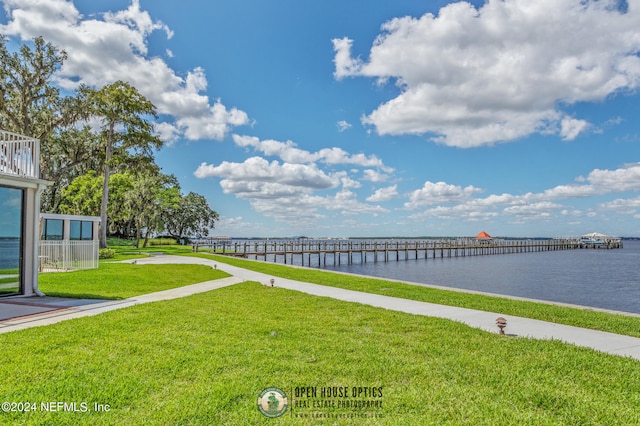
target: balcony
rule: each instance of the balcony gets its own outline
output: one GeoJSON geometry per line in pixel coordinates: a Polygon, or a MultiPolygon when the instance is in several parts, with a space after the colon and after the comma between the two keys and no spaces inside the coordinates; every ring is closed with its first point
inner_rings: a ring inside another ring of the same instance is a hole
{"type": "Polygon", "coordinates": [[[40,179],[39,172],[39,159],[40,149],[39,140],[18,134],[0,130],[0,174],[16,177],[36,179],[40,179]]]}

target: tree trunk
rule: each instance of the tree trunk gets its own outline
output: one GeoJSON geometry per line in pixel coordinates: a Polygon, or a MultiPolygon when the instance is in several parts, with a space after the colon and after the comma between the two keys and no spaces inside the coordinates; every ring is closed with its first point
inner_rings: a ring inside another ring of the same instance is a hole
{"type": "Polygon", "coordinates": [[[143,248],[147,248],[148,247],[149,237],[149,232],[148,229],[145,233],[145,237],[143,245],[143,248]]]}
{"type": "Polygon", "coordinates": [[[104,178],[101,205],[101,231],[99,244],[100,248],[107,248],[107,230],[108,226],[107,221],[107,211],[109,191],[110,161],[112,150],[114,127],[114,123],[110,122],[105,158],[104,173],[104,178]]]}
{"type": "Polygon", "coordinates": [[[136,221],[136,233],[135,246],[136,248],[140,248],[141,232],[141,227],[138,223],[138,221],[136,221]]]}

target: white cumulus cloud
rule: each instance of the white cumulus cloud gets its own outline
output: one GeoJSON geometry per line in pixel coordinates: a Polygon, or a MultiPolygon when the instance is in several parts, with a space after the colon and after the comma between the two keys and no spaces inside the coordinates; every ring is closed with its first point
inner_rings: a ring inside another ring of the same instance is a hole
{"type": "Polygon", "coordinates": [[[394,170],[386,166],[383,163],[377,156],[373,155],[368,156],[362,153],[355,154],[351,154],[339,147],[324,148],[316,152],[311,152],[297,148],[297,145],[291,141],[282,142],[273,140],[260,140],[259,138],[251,136],[242,136],[234,134],[232,137],[236,145],[243,147],[249,147],[268,156],[276,156],[289,163],[305,163],[320,162],[332,165],[344,164],[348,164],[365,167],[376,167],[389,172],[394,170]]]}
{"type": "Polygon", "coordinates": [[[415,209],[421,207],[435,204],[458,203],[470,199],[472,195],[483,191],[471,185],[464,187],[448,184],[444,182],[434,182],[426,181],[422,188],[411,193],[409,202],[404,204],[407,209],[415,209]]]}
{"type": "MultiPolygon", "coordinates": [[[[575,200],[618,193],[636,193],[640,191],[640,163],[630,163],[617,169],[609,170],[594,169],[587,176],[576,179],[578,183],[559,185],[537,193],[511,194],[492,194],[479,198],[474,197],[483,191],[472,186],[463,187],[442,182],[426,182],[423,187],[410,193],[408,202],[404,204],[406,209],[418,211],[409,217],[416,220],[423,220],[427,218],[454,219],[469,221],[488,220],[499,217],[508,218],[515,218],[519,221],[545,219],[551,217],[555,214],[565,216],[583,216],[583,211],[559,202],[570,204],[575,200]]],[[[621,198],[608,202],[600,203],[599,208],[621,214],[635,215],[640,207],[639,197],[633,198],[621,198]]],[[[588,212],[586,217],[593,217],[598,213],[588,212]]]]}
{"type": "Polygon", "coordinates": [[[353,40],[346,38],[333,40],[335,55],[335,78],[372,77],[381,82],[394,81],[402,92],[364,117],[363,122],[374,126],[379,134],[429,134],[434,141],[452,146],[469,147],[509,141],[535,133],[554,133],[566,140],[574,139],[591,126],[584,120],[567,116],[560,106],[583,102],[601,101],[611,94],[637,89],[640,84],[640,3],[630,1],[627,8],[621,8],[617,0],[489,0],[478,8],[466,2],[452,3],[440,9],[437,15],[428,13],[420,17],[397,18],[385,23],[370,50],[368,59],[352,58],[353,40]]]}
{"type": "Polygon", "coordinates": [[[388,201],[395,198],[399,197],[399,194],[397,190],[397,185],[387,187],[378,189],[374,193],[365,200],[371,202],[381,202],[388,201]]]}
{"type": "Polygon", "coordinates": [[[222,139],[233,127],[249,124],[247,113],[236,108],[226,108],[218,98],[213,100],[206,94],[207,82],[204,70],[199,67],[187,72],[187,77],[182,77],[160,58],[148,56],[148,38],[154,31],[163,31],[169,40],[173,35],[172,30],[162,22],[152,19],[147,11],[141,9],[139,0],[133,0],[127,9],[103,14],[99,17],[83,17],[71,1],[63,0],[4,0],[4,7],[8,20],[7,25],[0,25],[0,32],[11,37],[17,37],[24,41],[40,36],[68,54],[68,58],[56,76],[58,84],[63,88],[72,89],[83,83],[92,86],[99,87],[121,80],[131,83],[156,106],[159,113],[174,118],[158,130],[158,134],[172,142],[181,137],[192,140],[203,139],[222,139]]]}

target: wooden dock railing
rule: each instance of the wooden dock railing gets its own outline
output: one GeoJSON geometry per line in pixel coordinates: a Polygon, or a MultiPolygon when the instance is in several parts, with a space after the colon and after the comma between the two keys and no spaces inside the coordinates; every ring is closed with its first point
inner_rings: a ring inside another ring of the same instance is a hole
{"type": "Polygon", "coordinates": [[[502,240],[480,241],[472,239],[416,240],[273,240],[247,241],[211,241],[203,242],[199,245],[211,248],[218,254],[291,264],[312,265],[312,258],[317,260],[317,265],[332,265],[386,261],[474,256],[583,249],[615,249],[624,247],[621,240],[612,240],[605,244],[590,244],[581,242],[579,238],[569,238],[565,239],[533,240],[502,240]]]}

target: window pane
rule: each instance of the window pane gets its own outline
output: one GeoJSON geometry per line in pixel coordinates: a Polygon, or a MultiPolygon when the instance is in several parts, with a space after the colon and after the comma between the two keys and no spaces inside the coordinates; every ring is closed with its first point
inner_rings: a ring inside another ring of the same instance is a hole
{"type": "Polygon", "coordinates": [[[21,289],[21,258],[22,244],[23,190],[19,189],[4,187],[0,187],[0,296],[10,295],[20,293],[21,289]]]}
{"type": "Polygon", "coordinates": [[[69,236],[70,240],[80,240],[81,238],[81,227],[82,221],[72,220],[70,222],[70,234],[69,236]]]}
{"type": "Polygon", "coordinates": [[[62,240],[63,236],[63,221],[56,219],[46,219],[45,230],[45,240],[62,240]]]}
{"type": "Polygon", "coordinates": [[[81,239],[84,240],[92,240],[93,238],[93,223],[90,221],[83,221],[82,224],[81,239]]]}

